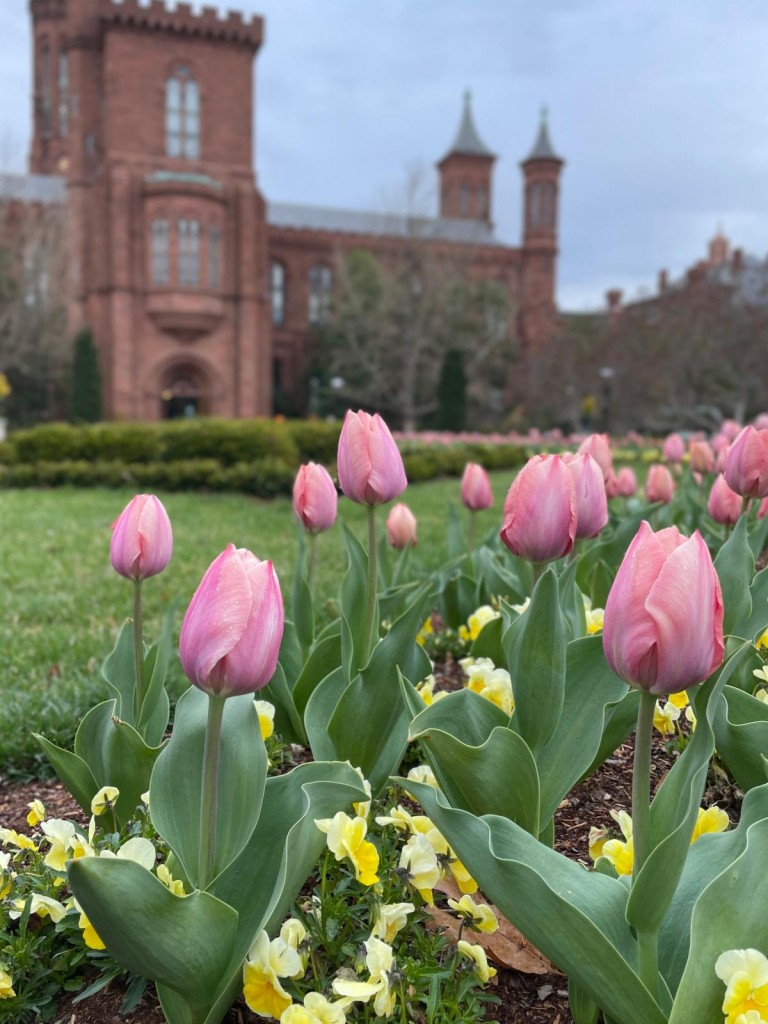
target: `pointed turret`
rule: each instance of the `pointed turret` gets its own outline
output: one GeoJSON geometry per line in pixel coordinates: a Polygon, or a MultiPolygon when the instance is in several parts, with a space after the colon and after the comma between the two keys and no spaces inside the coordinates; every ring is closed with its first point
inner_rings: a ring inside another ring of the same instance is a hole
{"type": "Polygon", "coordinates": [[[563,162],[554,149],[549,135],[548,124],[548,112],[546,107],[542,107],[539,130],[533,148],[523,163],[534,160],[555,160],[561,163],[563,162]]]}
{"type": "Polygon", "coordinates": [[[440,216],[454,218],[478,220],[491,224],[491,181],[495,155],[483,142],[476,127],[472,111],[470,90],[465,90],[464,104],[459,127],[451,147],[437,165],[440,176],[440,216]]]}

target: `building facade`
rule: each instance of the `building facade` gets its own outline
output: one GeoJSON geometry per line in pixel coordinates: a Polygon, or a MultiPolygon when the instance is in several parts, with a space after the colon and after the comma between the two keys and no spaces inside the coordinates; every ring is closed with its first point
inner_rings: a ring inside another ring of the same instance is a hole
{"type": "Polygon", "coordinates": [[[524,215],[521,247],[504,246],[494,234],[492,192],[495,157],[478,136],[467,95],[455,142],[439,163],[440,197],[437,217],[411,218],[266,201],[256,186],[252,106],[254,59],[263,41],[263,21],[179,4],[171,11],[159,0],[29,0],[33,27],[34,99],[28,187],[59,204],[66,219],[68,321],[71,333],[89,325],[98,349],[104,384],[104,414],[113,418],[149,420],[189,413],[238,417],[270,415],[275,384],[300,409],[306,397],[306,365],[319,327],[330,318],[340,259],[352,249],[366,248],[387,261],[396,261],[407,237],[470,275],[502,282],[509,297],[510,335],[524,351],[547,345],[557,329],[555,293],[559,183],[563,162],[553,149],[544,120],[531,153],[522,163],[524,215]]]}

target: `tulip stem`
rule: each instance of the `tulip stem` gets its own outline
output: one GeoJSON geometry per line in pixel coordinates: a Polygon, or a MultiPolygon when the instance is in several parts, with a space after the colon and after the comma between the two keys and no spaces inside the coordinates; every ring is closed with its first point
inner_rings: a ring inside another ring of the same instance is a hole
{"type": "Polygon", "coordinates": [[[307,585],[311,596],[313,596],[313,588],[316,565],[317,557],[317,533],[311,532],[309,535],[309,551],[307,575],[307,585]]]}
{"type": "Polygon", "coordinates": [[[134,645],[135,679],[134,706],[135,720],[137,727],[144,699],[143,656],[142,622],[141,579],[134,579],[134,645]]]}
{"type": "Polygon", "coordinates": [[[367,664],[374,646],[375,638],[375,630],[377,587],[377,555],[375,515],[376,505],[368,505],[367,509],[368,519],[368,574],[366,604],[365,631],[364,635],[367,646],[365,659],[363,664],[367,664]]]}
{"type": "Polygon", "coordinates": [[[200,820],[200,836],[198,874],[198,889],[205,890],[212,880],[215,864],[218,799],[219,767],[223,713],[226,698],[215,694],[208,694],[209,699],[203,763],[200,820]]]}
{"type": "Polygon", "coordinates": [[[474,549],[475,544],[476,522],[476,510],[469,510],[469,518],[467,536],[468,553],[471,554],[474,549]]]}
{"type": "MultiPolygon", "coordinates": [[[[635,883],[650,853],[650,778],[653,724],[656,696],[647,690],[640,690],[640,698],[635,736],[635,744],[632,786],[632,836],[634,852],[632,878],[635,883]]],[[[637,932],[640,977],[655,999],[658,995],[658,969],[657,936],[655,932],[649,933],[637,932]]]]}

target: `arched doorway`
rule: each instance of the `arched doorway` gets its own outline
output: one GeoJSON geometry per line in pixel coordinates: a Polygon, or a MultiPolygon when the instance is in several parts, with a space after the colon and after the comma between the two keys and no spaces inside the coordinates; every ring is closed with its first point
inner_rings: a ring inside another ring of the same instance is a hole
{"type": "Polygon", "coordinates": [[[199,367],[188,364],[176,365],[169,368],[163,375],[163,384],[160,395],[161,403],[161,415],[163,419],[192,418],[208,413],[209,385],[206,375],[199,367]]]}

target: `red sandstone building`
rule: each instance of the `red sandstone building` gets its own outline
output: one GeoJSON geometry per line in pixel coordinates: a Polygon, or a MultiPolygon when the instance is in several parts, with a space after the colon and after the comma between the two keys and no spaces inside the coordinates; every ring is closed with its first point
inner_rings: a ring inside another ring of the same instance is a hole
{"type": "MultiPolygon", "coordinates": [[[[263,40],[263,22],[205,8],[198,14],[183,2],[170,11],[161,0],[30,0],[34,54],[34,127],[27,179],[5,179],[5,193],[60,207],[66,219],[69,330],[90,326],[101,360],[106,416],[128,419],[155,419],[188,411],[236,418],[271,414],[274,382],[300,402],[307,358],[317,326],[329,318],[338,262],[351,249],[364,248],[393,261],[414,224],[402,217],[268,202],[255,187],[252,102],[254,58],[263,40]]],[[[448,261],[459,253],[468,276],[503,282],[509,299],[510,334],[524,351],[546,345],[556,331],[555,287],[559,178],[562,167],[543,121],[533,149],[522,163],[524,186],[523,241],[518,249],[500,243],[492,227],[492,180],[495,157],[478,136],[467,96],[456,140],[439,163],[439,216],[418,220],[418,242],[448,261]]]]}

